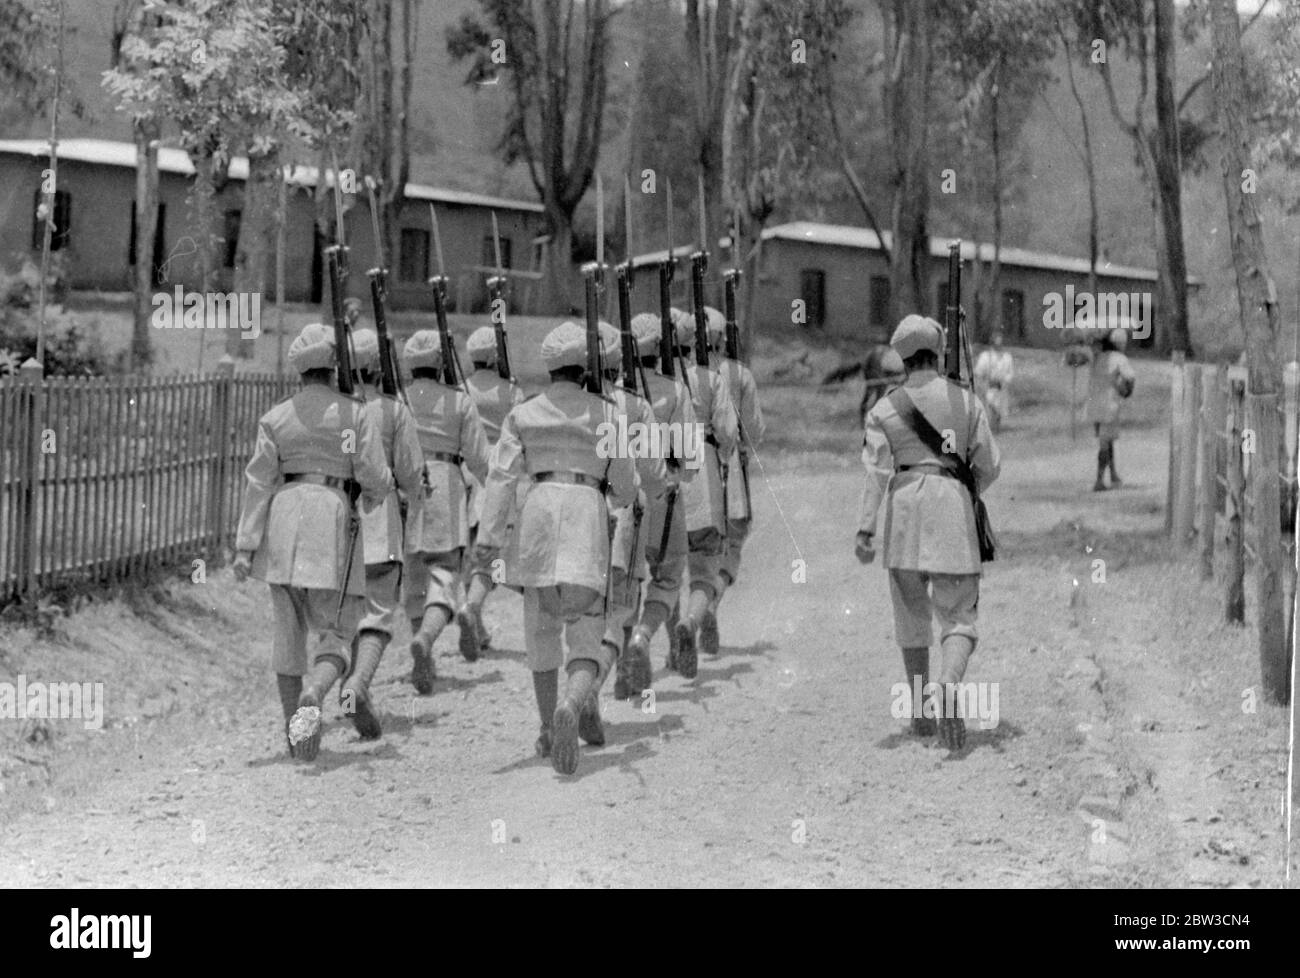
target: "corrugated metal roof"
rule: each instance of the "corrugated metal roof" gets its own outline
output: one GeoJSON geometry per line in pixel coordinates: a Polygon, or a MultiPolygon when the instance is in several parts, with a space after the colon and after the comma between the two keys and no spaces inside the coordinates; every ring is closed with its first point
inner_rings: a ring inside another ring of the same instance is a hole
{"type": "MultiPolygon", "coordinates": [[[[763,240],[778,239],[882,251],[880,239],[870,228],[799,221],[764,229],[763,240]]],[[[1053,254],[1003,246],[1000,255],[1002,264],[1022,267],[1074,273],[1087,275],[1089,268],[1088,259],[1053,254]]],[[[1157,276],[1153,270],[1103,261],[1096,266],[1098,275],[1154,282],[1157,276]]],[[[994,248],[992,244],[963,241],[961,247],[962,260],[974,260],[978,247],[980,260],[987,263],[993,260],[994,248]]],[[[946,258],[949,245],[957,238],[931,237],[930,252],[933,257],[946,258]]],[[[1193,285],[1201,284],[1198,278],[1189,275],[1188,282],[1193,285]]],[[[889,232],[883,232],[886,244],[891,240],[889,232]]]]}
{"type": "MultiPolygon", "coordinates": [[[[95,139],[67,139],[59,141],[59,159],[111,166],[134,168],[136,163],[134,143],[95,139]]],[[[406,197],[416,200],[426,200],[459,205],[541,213],[544,209],[540,203],[515,200],[412,183],[406,184],[406,197]]],[[[191,176],[195,171],[188,154],[184,150],[172,147],[159,147],[159,172],[191,176]]],[[[0,140],[0,153],[37,157],[49,156],[48,140],[0,140]]],[[[292,185],[314,187],[318,179],[318,170],[315,166],[294,166],[288,180],[292,185]]],[[[231,159],[228,173],[232,180],[245,180],[249,174],[247,157],[237,156],[231,159]]],[[[326,172],[327,185],[333,185],[332,173],[326,172]]]]}

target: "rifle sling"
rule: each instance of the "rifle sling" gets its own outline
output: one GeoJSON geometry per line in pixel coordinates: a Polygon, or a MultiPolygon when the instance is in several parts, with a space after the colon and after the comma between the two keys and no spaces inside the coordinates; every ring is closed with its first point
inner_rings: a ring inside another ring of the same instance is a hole
{"type": "Polygon", "coordinates": [[[904,388],[900,386],[890,393],[887,398],[905,425],[919,437],[925,446],[935,454],[935,462],[948,470],[966,487],[974,502],[979,499],[978,486],[974,472],[966,460],[944,450],[944,438],[922,414],[904,388]]]}

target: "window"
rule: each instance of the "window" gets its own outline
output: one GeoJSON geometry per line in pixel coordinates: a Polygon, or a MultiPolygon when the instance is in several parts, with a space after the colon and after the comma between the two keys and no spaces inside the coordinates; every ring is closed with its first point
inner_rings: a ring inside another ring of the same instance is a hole
{"type": "MultiPolygon", "coordinates": [[[[53,226],[51,236],[51,251],[61,250],[69,244],[70,236],[70,192],[55,190],[53,205],[53,226]]],[[[45,195],[39,187],[36,192],[33,208],[33,228],[32,249],[40,252],[44,246],[44,238],[45,222],[40,219],[40,209],[45,200],[45,195]]]]}
{"type": "Polygon", "coordinates": [[[869,327],[874,332],[880,330],[888,332],[891,292],[890,279],[886,276],[872,276],[870,282],[869,311],[869,327]]]}
{"type": "Polygon", "coordinates": [[[806,326],[820,328],[825,325],[825,272],[818,269],[805,269],[800,272],[802,298],[806,315],[806,326]]]}
{"type": "MultiPolygon", "coordinates": [[[[162,283],[165,233],[165,204],[159,202],[152,252],[152,285],[157,286],[162,283]]],[[[137,228],[136,221],[135,204],[133,200],[130,205],[128,254],[127,258],[128,266],[134,267],[135,261],[137,228]]]]}
{"type": "Polygon", "coordinates": [[[1024,295],[1022,291],[1008,289],[1003,291],[1002,297],[1001,326],[1004,334],[1011,337],[1024,338],[1024,295]]]}
{"type": "Polygon", "coordinates": [[[417,228],[401,228],[400,235],[399,280],[407,282],[425,283],[429,277],[429,251],[430,235],[429,231],[417,228]]]}
{"type": "MultiPolygon", "coordinates": [[[[487,235],[484,240],[482,266],[495,269],[496,265],[495,243],[492,235],[487,235]]],[[[500,238],[501,258],[501,264],[504,269],[512,269],[512,242],[509,237],[503,236],[500,238]]]]}
{"type": "Polygon", "coordinates": [[[223,267],[233,269],[235,265],[238,242],[241,224],[241,210],[230,210],[225,212],[223,237],[224,243],[224,250],[223,267]]]}

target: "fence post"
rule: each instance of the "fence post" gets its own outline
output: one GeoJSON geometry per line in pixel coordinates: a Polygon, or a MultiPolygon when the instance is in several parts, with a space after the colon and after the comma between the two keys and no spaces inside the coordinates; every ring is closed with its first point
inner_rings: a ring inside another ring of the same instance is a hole
{"type": "Polygon", "coordinates": [[[1196,499],[1197,456],[1201,395],[1201,369],[1193,364],[1184,364],[1182,390],[1183,402],[1180,414],[1182,419],[1181,442],[1173,524],[1173,534],[1176,545],[1183,546],[1189,545],[1194,526],[1196,499]]]}
{"type": "Polygon", "coordinates": [[[24,457],[20,461],[20,522],[15,525],[21,528],[20,556],[18,572],[25,601],[34,604],[37,598],[39,558],[38,548],[39,528],[44,517],[40,487],[43,474],[43,459],[41,453],[41,444],[46,415],[43,364],[31,357],[18,370],[28,407],[27,426],[24,457]]]}
{"type": "Polygon", "coordinates": [[[210,560],[221,559],[226,534],[225,517],[227,506],[227,474],[231,433],[233,405],[234,360],[228,354],[219,360],[213,379],[213,435],[212,464],[210,468],[209,497],[210,560]]]}
{"type": "Polygon", "coordinates": [[[1165,515],[1165,531],[1175,537],[1175,514],[1178,498],[1178,480],[1181,474],[1181,454],[1185,421],[1183,416],[1185,377],[1184,363],[1185,357],[1183,351],[1174,351],[1171,360],[1172,364],[1170,406],[1169,462],[1168,470],[1165,515]]]}
{"type": "Polygon", "coordinates": [[[1273,703],[1285,703],[1287,695],[1287,650],[1285,646],[1286,616],[1284,601],[1284,583],[1281,537],[1280,451],[1282,438],[1279,426],[1277,390],[1249,394],[1254,432],[1254,451],[1250,469],[1250,488],[1254,514],[1252,539],[1257,557],[1255,571],[1261,675],[1266,699],[1273,703]]]}
{"type": "Polygon", "coordinates": [[[1228,573],[1225,616],[1229,623],[1244,623],[1244,546],[1243,533],[1244,511],[1244,478],[1242,444],[1244,409],[1244,381],[1233,379],[1230,383],[1230,396],[1228,409],[1227,502],[1227,535],[1228,573]]]}
{"type": "Polygon", "coordinates": [[[1217,448],[1222,429],[1220,410],[1221,396],[1218,371],[1212,367],[1206,367],[1203,372],[1200,427],[1200,449],[1201,455],[1199,500],[1201,576],[1204,581],[1213,579],[1215,530],[1218,490],[1217,448]]]}

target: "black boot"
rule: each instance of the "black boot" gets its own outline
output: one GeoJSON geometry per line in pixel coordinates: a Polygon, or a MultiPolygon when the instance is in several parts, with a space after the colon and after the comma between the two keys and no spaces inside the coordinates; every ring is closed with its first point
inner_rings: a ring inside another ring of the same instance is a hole
{"type": "Polygon", "coordinates": [[[430,605],[426,609],[420,624],[413,637],[410,648],[413,661],[412,680],[419,695],[428,695],[432,693],[436,674],[431,652],[437,638],[450,618],[450,612],[441,606],[430,605]]]}
{"type": "Polygon", "coordinates": [[[475,662],[480,656],[480,636],[482,632],[482,627],[478,610],[472,605],[466,604],[457,615],[457,623],[459,631],[459,649],[464,659],[469,662],[475,662]]]}
{"type": "Polygon", "coordinates": [[[624,654],[620,659],[620,668],[626,663],[627,688],[625,696],[619,698],[639,697],[644,690],[651,688],[652,682],[652,670],[650,656],[650,636],[643,627],[638,626],[633,629],[624,654]]]}
{"type": "Polygon", "coordinates": [[[535,744],[536,756],[549,758],[552,748],[552,728],[558,695],[558,669],[532,673],[536,701],[541,722],[539,736],[535,744]]]}
{"type": "Polygon", "coordinates": [[[367,631],[362,633],[356,645],[355,662],[353,671],[343,684],[340,691],[340,700],[345,712],[349,715],[357,731],[363,739],[375,739],[381,736],[382,728],[372,708],[370,693],[370,685],[377,670],[390,636],[376,631],[367,631]]]}
{"type": "Polygon", "coordinates": [[[572,775],[577,771],[579,757],[578,736],[580,712],[594,691],[597,669],[595,661],[583,659],[570,664],[566,689],[555,712],[552,725],[553,737],[551,757],[553,767],[559,774],[572,775]]]}

